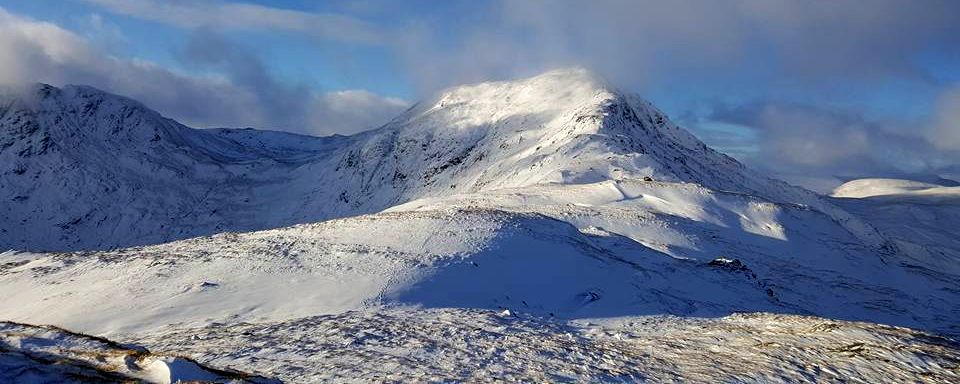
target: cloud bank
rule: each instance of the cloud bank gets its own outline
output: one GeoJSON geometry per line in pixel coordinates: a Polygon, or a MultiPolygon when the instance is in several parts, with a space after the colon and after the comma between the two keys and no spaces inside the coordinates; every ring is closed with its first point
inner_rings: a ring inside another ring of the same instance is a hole
{"type": "MultiPolygon", "coordinates": [[[[900,176],[912,173],[934,174],[955,164],[958,157],[957,148],[944,147],[938,125],[925,126],[923,122],[909,121],[874,121],[854,112],[792,103],[765,102],[730,107],[718,106],[707,119],[713,121],[745,127],[755,131],[758,150],[750,162],[777,173],[817,173],[843,177],[884,176],[900,176]]],[[[950,125],[949,135],[956,134],[955,125],[950,125]]]]}
{"type": "Polygon", "coordinates": [[[161,22],[189,29],[246,30],[277,30],[308,34],[315,37],[329,39],[365,43],[376,43],[385,39],[381,31],[369,23],[362,20],[338,14],[302,12],[243,3],[230,3],[212,0],[181,1],[129,0],[84,0],[112,12],[149,20],[161,22]]]}
{"type": "Polygon", "coordinates": [[[0,8],[0,79],[0,83],[42,82],[55,85],[85,84],[134,98],[167,115],[190,125],[201,127],[244,127],[251,126],[317,135],[337,133],[348,134],[376,127],[403,110],[407,103],[399,99],[382,97],[360,90],[323,93],[318,94],[302,86],[279,83],[255,56],[219,38],[213,33],[196,32],[183,53],[184,59],[198,65],[222,70],[218,75],[199,76],[180,73],[143,60],[112,57],[83,37],[50,23],[32,20],[12,14],[0,8]],[[369,113],[357,113],[360,108],[369,113]]]}
{"type": "Polygon", "coordinates": [[[411,23],[414,27],[398,44],[411,69],[426,88],[492,77],[508,77],[558,66],[577,65],[587,66],[622,84],[638,87],[660,87],[688,76],[707,79],[728,78],[731,82],[748,79],[776,88],[786,79],[823,84],[838,79],[864,79],[872,82],[882,77],[897,76],[933,81],[925,68],[912,61],[925,50],[954,48],[960,44],[960,3],[947,0],[932,0],[917,4],[901,0],[852,1],[750,0],[722,1],[699,0],[653,1],[609,0],[535,2],[502,0],[476,11],[490,16],[458,28],[459,38],[453,42],[448,41],[449,25],[411,23]]]}

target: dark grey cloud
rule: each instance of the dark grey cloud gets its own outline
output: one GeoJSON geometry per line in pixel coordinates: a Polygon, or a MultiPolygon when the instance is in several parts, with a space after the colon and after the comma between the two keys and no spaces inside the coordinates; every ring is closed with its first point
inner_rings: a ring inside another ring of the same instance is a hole
{"type": "Polygon", "coordinates": [[[758,32],[764,34],[780,56],[779,62],[786,68],[808,75],[861,76],[903,76],[926,79],[930,75],[915,64],[917,54],[932,49],[949,49],[960,42],[960,3],[948,0],[935,0],[919,2],[900,0],[876,0],[868,2],[849,0],[815,2],[805,1],[769,1],[754,0],[741,3],[744,11],[760,28],[758,32]]]}
{"type": "Polygon", "coordinates": [[[251,52],[223,38],[217,33],[207,30],[198,30],[193,32],[180,57],[187,65],[206,69],[212,69],[227,76],[230,83],[252,97],[263,117],[249,124],[268,124],[279,129],[298,130],[307,133],[308,121],[307,117],[312,99],[311,89],[304,85],[283,83],[274,78],[260,59],[251,52]]]}
{"type": "Polygon", "coordinates": [[[941,94],[936,104],[936,111],[932,128],[927,135],[928,139],[932,141],[936,147],[945,150],[949,150],[960,151],[960,84],[949,89],[941,94]]]}
{"type": "Polygon", "coordinates": [[[420,86],[427,90],[469,81],[525,75],[560,66],[579,65],[590,68],[626,87],[637,89],[661,89],[685,80],[723,81],[753,88],[774,88],[785,84],[830,86],[835,80],[852,81],[860,78],[870,82],[894,77],[933,82],[935,77],[915,59],[928,50],[947,50],[960,45],[960,2],[945,0],[916,1],[896,0],[853,1],[759,0],[720,1],[702,0],[652,1],[611,0],[569,1],[501,1],[478,4],[479,22],[452,27],[446,24],[412,22],[395,44],[420,86]],[[451,33],[459,36],[454,43],[449,42],[451,33]]]}
{"type": "Polygon", "coordinates": [[[952,176],[952,167],[960,162],[960,151],[950,148],[943,148],[928,135],[932,128],[930,121],[873,121],[859,112],[797,103],[767,101],[730,107],[719,105],[706,117],[705,121],[742,127],[755,133],[741,145],[753,145],[756,151],[744,158],[752,165],[775,174],[793,175],[802,174],[812,177],[835,177],[839,180],[861,177],[919,177],[927,179],[952,176]]]}

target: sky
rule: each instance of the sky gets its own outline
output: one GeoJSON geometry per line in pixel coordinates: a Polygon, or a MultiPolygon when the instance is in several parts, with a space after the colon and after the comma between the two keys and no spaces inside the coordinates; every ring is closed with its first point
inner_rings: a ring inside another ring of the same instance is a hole
{"type": "Polygon", "coordinates": [[[137,99],[168,116],[195,127],[255,127],[315,135],[350,134],[379,126],[421,98],[446,87],[473,82],[519,78],[562,67],[587,67],[624,91],[639,93],[710,145],[760,169],[802,183],[860,177],[960,178],[960,0],[688,0],[666,1],[623,0],[356,1],[98,0],[0,0],[0,83],[43,82],[55,85],[85,84],[137,99]]]}

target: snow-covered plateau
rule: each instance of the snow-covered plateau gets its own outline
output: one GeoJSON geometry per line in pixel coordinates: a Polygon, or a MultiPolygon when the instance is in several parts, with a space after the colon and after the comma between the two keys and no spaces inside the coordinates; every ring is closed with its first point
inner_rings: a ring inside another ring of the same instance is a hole
{"type": "Polygon", "coordinates": [[[583,70],[572,68],[510,82],[493,82],[452,88],[414,106],[379,129],[351,136],[312,137],[248,129],[192,130],[133,101],[84,86],[9,88],[0,93],[0,250],[0,297],[0,381],[69,381],[77,371],[99,380],[262,382],[371,381],[808,382],[959,382],[960,374],[960,193],[953,188],[873,179],[850,182],[827,198],[767,177],[704,145],[643,99],[617,90],[583,70]]]}

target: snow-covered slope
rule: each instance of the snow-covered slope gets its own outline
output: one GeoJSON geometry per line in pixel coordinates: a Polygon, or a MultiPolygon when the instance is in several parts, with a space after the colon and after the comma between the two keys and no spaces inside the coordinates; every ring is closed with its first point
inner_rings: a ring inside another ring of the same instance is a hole
{"type": "MultiPolygon", "coordinates": [[[[827,199],[758,174],[706,146],[640,98],[616,90],[582,70],[562,70],[522,80],[456,87],[417,105],[379,129],[349,137],[317,138],[251,130],[193,130],[161,117],[134,102],[82,87],[36,88],[33,98],[11,97],[2,112],[5,137],[0,156],[19,166],[3,173],[0,210],[15,220],[0,222],[0,247],[18,249],[0,254],[0,291],[18,293],[0,302],[2,319],[55,325],[152,345],[165,345],[164,335],[197,336],[188,349],[204,361],[244,362],[306,381],[318,372],[288,370],[305,356],[294,352],[301,327],[321,316],[364,313],[400,318],[412,324],[435,324],[447,314],[522,313],[545,327],[590,319],[635,319],[726,316],[741,312],[794,314],[904,326],[947,335],[960,334],[960,272],[917,262],[924,255],[905,251],[870,224],[827,199]],[[203,335],[221,328],[237,331],[227,345],[243,339],[270,344],[277,349],[232,351],[203,335]],[[261,340],[249,333],[266,330],[280,339],[261,340]],[[71,252],[35,253],[46,248],[71,252]]],[[[606,375],[597,361],[588,359],[593,368],[570,377],[592,380],[641,377],[643,370],[606,375]]],[[[908,373],[866,364],[880,370],[853,372],[859,379],[907,377],[908,373]]],[[[956,346],[917,337],[910,348],[941,348],[938,356],[952,356],[956,346]]],[[[864,325],[880,348],[896,349],[897,337],[886,337],[874,326],[864,325]]],[[[763,333],[765,321],[794,321],[794,317],[759,315],[748,334],[763,333]]],[[[758,374],[776,381],[796,379],[766,371],[758,374]]],[[[835,364],[825,369],[850,373],[850,366],[835,364]]],[[[704,378],[661,372],[653,377],[704,378]]],[[[838,338],[855,346],[856,332],[838,338]]],[[[759,343],[802,342],[775,337],[759,343]]],[[[804,354],[799,361],[830,361],[804,354]]],[[[422,337],[446,337],[438,328],[422,337]]],[[[492,346],[466,342],[465,350],[492,346]]],[[[465,378],[442,371],[435,378],[465,378]]],[[[357,377],[380,371],[369,365],[357,377]]],[[[397,332],[380,325],[370,332],[397,332]]],[[[744,370],[724,377],[750,377],[744,370]]],[[[718,353],[734,353],[719,342],[718,353]]],[[[512,346],[509,333],[499,345],[512,346]]],[[[784,369],[772,362],[762,370],[784,369]]],[[[532,347],[523,358],[541,354],[532,347]]],[[[551,343],[566,336],[549,334],[551,343]]],[[[364,344],[360,335],[349,343],[364,344]]]]}
{"type": "Polygon", "coordinates": [[[666,316],[651,316],[582,321],[567,323],[529,315],[484,310],[447,308],[426,310],[392,309],[317,316],[282,322],[219,324],[204,328],[164,329],[141,337],[137,342],[162,348],[177,349],[210,363],[249,367],[274,374],[288,382],[348,381],[511,382],[677,382],[704,383],[727,382],[765,383],[782,382],[892,382],[951,383],[960,379],[956,366],[960,353],[957,342],[908,329],[792,315],[738,314],[720,318],[682,318],[666,316]]]}
{"type": "Polygon", "coordinates": [[[504,308],[563,318],[647,315],[716,316],[741,311],[787,312],[923,328],[945,333],[957,333],[955,320],[960,314],[956,275],[937,279],[902,267],[897,255],[879,256],[824,214],[800,207],[771,203],[744,195],[712,192],[694,185],[613,181],[575,186],[558,185],[466,195],[449,200],[413,202],[388,212],[267,231],[197,238],[154,246],[113,251],[50,254],[6,253],[0,271],[0,287],[19,292],[0,307],[10,320],[51,323],[100,334],[111,332],[142,332],[171,323],[201,325],[214,321],[269,321],[388,305],[440,307],[504,308]]]}
{"type": "Polygon", "coordinates": [[[671,214],[654,186],[621,185],[636,202],[602,193],[610,184],[582,185],[584,196],[568,191],[553,204],[550,190],[525,195],[512,189],[490,199],[504,210],[457,208],[389,212],[260,232],[220,235],[126,250],[53,254],[8,253],[0,255],[7,263],[0,267],[0,289],[18,293],[0,304],[5,317],[35,323],[51,323],[190,356],[204,363],[275,375],[295,383],[351,377],[428,378],[439,380],[475,380],[511,377],[520,380],[635,380],[639,378],[709,381],[710,377],[764,377],[769,381],[827,380],[848,376],[860,380],[928,380],[950,382],[959,350],[955,343],[916,331],[822,319],[768,315],[710,320],[743,312],[813,314],[829,318],[911,326],[956,335],[956,281],[939,281],[879,259],[821,214],[804,209],[759,203],[741,195],[715,195],[694,186],[673,201],[698,201],[709,209],[671,214]],[[613,231],[662,246],[674,255],[658,251],[613,231]],[[631,204],[648,204],[664,204],[646,213],[631,204]],[[567,222],[532,213],[509,211],[542,210],[567,222]],[[910,370],[889,361],[915,361],[910,370]],[[512,207],[510,199],[526,200],[528,204],[512,207]],[[821,368],[809,371],[796,368],[813,364],[821,368]],[[754,229],[756,236],[743,236],[744,229],[754,229]],[[726,257],[698,260],[715,253],[726,257]],[[688,216],[703,215],[699,224],[688,216]],[[373,359],[377,353],[394,358],[373,359]]]}
{"type": "Polygon", "coordinates": [[[331,174],[329,164],[315,163],[304,167],[308,176],[299,180],[320,179],[324,185],[337,187],[316,189],[308,199],[306,211],[325,211],[318,216],[340,217],[358,213],[373,212],[416,199],[550,183],[577,184],[609,180],[653,178],[660,181],[695,183],[713,190],[751,194],[770,201],[807,205],[828,214],[866,243],[876,247],[886,246],[885,241],[871,228],[808,191],[768,178],[746,168],[735,160],[711,149],[672,122],[661,112],[635,95],[621,92],[581,69],[552,71],[532,78],[509,82],[485,83],[454,88],[415,106],[382,128],[357,137],[357,143],[345,149],[331,174]]]}
{"type": "MultiPolygon", "coordinates": [[[[814,314],[835,318],[866,320],[917,327],[942,322],[939,331],[953,333],[958,332],[951,319],[960,315],[960,273],[957,269],[919,268],[914,259],[922,256],[902,251],[887,253],[866,245],[827,214],[803,206],[770,202],[753,196],[709,190],[698,185],[624,180],[578,185],[550,185],[419,200],[391,208],[388,212],[432,210],[450,206],[538,213],[570,223],[584,232],[622,236],[679,259],[711,264],[716,258],[736,259],[746,265],[775,298],[780,311],[814,314]]],[[[951,245],[953,240],[943,240],[940,244],[951,245]]]]}
{"type": "Polygon", "coordinates": [[[421,310],[395,308],[383,310],[315,316],[280,322],[217,324],[200,328],[170,327],[137,337],[136,342],[160,350],[176,350],[180,356],[152,353],[143,348],[55,328],[0,322],[0,381],[22,383],[93,382],[101,383],[158,382],[274,383],[280,381],[230,370],[215,369],[182,356],[188,355],[218,366],[227,365],[271,373],[284,382],[404,381],[457,382],[500,381],[622,382],[626,381],[743,382],[863,381],[868,382],[953,382],[960,377],[953,367],[960,356],[956,342],[908,329],[797,316],[758,314],[741,314],[715,319],[681,318],[657,316],[565,323],[528,315],[470,309],[441,309],[421,310]]]}
{"type": "Polygon", "coordinates": [[[833,195],[837,204],[867,221],[895,242],[905,257],[907,267],[938,278],[960,275],[960,187],[950,187],[907,180],[887,179],[862,179],[849,182],[836,189],[833,195]]]}
{"type": "Polygon", "coordinates": [[[97,333],[145,331],[171,323],[203,325],[220,318],[236,321],[278,320],[392,304],[440,307],[510,308],[563,318],[669,313],[714,315],[728,313],[731,307],[774,310],[778,307],[761,282],[746,273],[673,258],[616,235],[583,233],[566,223],[538,215],[479,210],[389,213],[329,221],[277,230],[201,238],[138,249],[90,254],[5,254],[3,259],[14,260],[1,271],[4,287],[17,287],[19,294],[2,305],[5,316],[22,322],[50,322],[97,333]]]}
{"type": "Polygon", "coordinates": [[[236,383],[279,383],[279,381],[237,371],[217,369],[204,366],[190,359],[178,356],[153,353],[144,348],[130,345],[123,345],[101,338],[76,333],[55,327],[30,325],[7,322],[0,322],[0,381],[7,383],[123,383],[136,382],[159,383],[199,382],[236,383]]]}
{"type": "Polygon", "coordinates": [[[249,141],[236,140],[226,131],[213,132],[190,129],[163,117],[134,101],[86,87],[70,86],[61,89],[40,85],[28,89],[10,90],[0,100],[0,216],[0,249],[75,249],[108,248],[129,244],[153,243],[225,230],[260,228],[252,217],[259,212],[249,193],[258,185],[283,182],[287,176],[282,170],[292,168],[304,159],[322,156],[327,143],[341,138],[296,138],[311,143],[286,146],[277,143],[294,135],[277,136],[271,145],[246,145],[249,141]]]}

